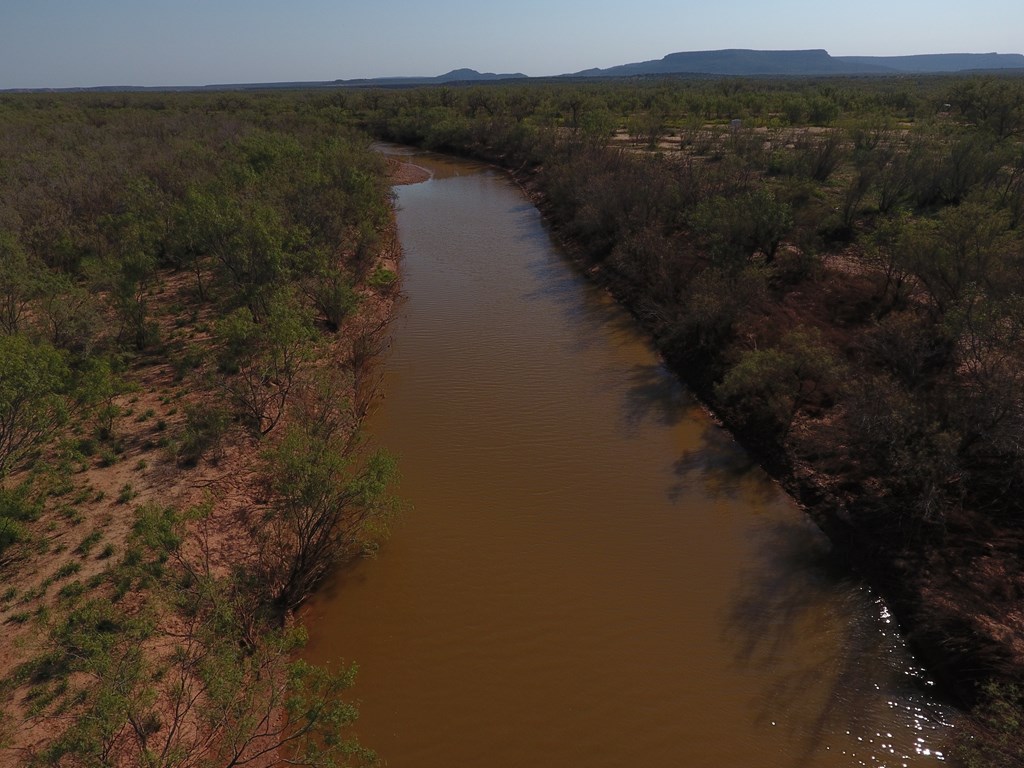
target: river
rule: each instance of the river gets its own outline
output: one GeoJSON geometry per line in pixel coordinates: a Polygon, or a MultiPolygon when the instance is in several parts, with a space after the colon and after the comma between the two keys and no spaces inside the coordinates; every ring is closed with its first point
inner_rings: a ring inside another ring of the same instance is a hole
{"type": "Polygon", "coordinates": [[[482,165],[389,147],[432,173],[431,181],[397,188],[405,294],[384,371],[384,398],[367,427],[374,441],[399,456],[404,511],[379,555],[345,569],[310,602],[303,614],[311,636],[306,655],[316,662],[358,661],[360,673],[352,695],[362,703],[357,733],[394,768],[670,766],[920,766],[940,763],[956,719],[906,650],[885,607],[860,582],[833,563],[827,541],[794,504],[707,415],[662,364],[629,315],[572,268],[554,247],[537,211],[505,175],[482,165]]]}

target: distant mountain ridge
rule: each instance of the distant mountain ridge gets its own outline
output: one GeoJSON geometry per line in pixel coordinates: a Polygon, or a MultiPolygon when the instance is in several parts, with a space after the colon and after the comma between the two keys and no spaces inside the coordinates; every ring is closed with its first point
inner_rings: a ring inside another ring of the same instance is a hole
{"type": "Polygon", "coordinates": [[[784,50],[723,49],[671,53],[661,59],[625,64],[604,69],[593,68],[570,74],[532,78],[520,73],[483,73],[467,68],[454,69],[442,75],[370,78],[345,80],[248,83],[172,86],[108,86],[53,88],[7,89],[11,91],[88,91],[113,92],[243,90],[349,87],[409,87],[421,85],[462,84],[517,80],[542,80],[601,77],[606,78],[666,75],[723,76],[821,76],[950,73],[977,71],[1018,70],[1024,75],[1024,54],[956,53],[892,56],[832,56],[824,49],[784,50]]]}
{"type": "Polygon", "coordinates": [[[522,79],[528,79],[526,75],[521,73],[502,74],[490,73],[483,73],[467,68],[461,68],[433,77],[396,77],[350,80],[338,80],[331,83],[349,86],[367,85],[380,86],[392,86],[451,83],[488,82],[501,80],[522,79]]]}
{"type": "Polygon", "coordinates": [[[441,75],[430,77],[389,77],[366,79],[323,81],[288,81],[255,83],[227,83],[203,85],[168,86],[142,86],[126,85],[55,88],[1,89],[0,92],[17,92],[21,91],[42,92],[155,92],[180,91],[186,92],[203,91],[264,90],[343,87],[348,86],[398,87],[422,85],[465,83],[520,79],[528,79],[526,75],[519,73],[506,74],[484,73],[463,67],[441,75]]]}
{"type": "Polygon", "coordinates": [[[670,53],[661,59],[621,65],[604,69],[588,69],[562,77],[617,77],[667,74],[746,75],[805,75],[910,74],[1006,69],[1024,69],[1024,54],[960,53],[899,56],[855,56],[833,57],[824,49],[790,50],[723,49],[719,50],[670,53]]]}
{"type": "Polygon", "coordinates": [[[939,73],[965,71],[1009,69],[1024,69],[1024,54],[1003,54],[993,53],[957,53],[878,57],[858,57],[854,56],[836,57],[838,60],[855,65],[880,65],[899,72],[914,73],[939,73]]]}

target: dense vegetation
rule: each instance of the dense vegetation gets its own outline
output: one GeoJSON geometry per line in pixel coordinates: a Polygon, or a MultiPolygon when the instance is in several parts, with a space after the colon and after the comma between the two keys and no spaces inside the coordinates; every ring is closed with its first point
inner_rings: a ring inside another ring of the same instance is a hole
{"type": "Polygon", "coordinates": [[[320,765],[373,763],[374,757],[345,731],[356,711],[342,696],[356,670],[323,671],[296,659],[304,633],[287,619],[332,565],[373,545],[387,524],[392,458],[364,451],[357,429],[370,395],[368,368],[394,276],[380,261],[388,255],[391,208],[385,167],[364,136],[347,129],[331,99],[246,96],[7,95],[0,98],[0,619],[4,622],[7,714],[0,743],[20,765],[230,766],[275,756],[320,765]]]}
{"type": "Polygon", "coordinates": [[[370,547],[386,521],[390,458],[364,454],[355,428],[366,407],[367,362],[377,344],[367,307],[393,289],[394,274],[381,263],[390,211],[382,170],[352,126],[392,140],[481,157],[505,165],[527,184],[572,252],[647,324],[676,368],[811,510],[836,542],[891,601],[911,638],[977,714],[978,740],[963,755],[980,766],[1020,761],[1022,539],[1024,373],[1024,84],[1015,78],[865,78],[844,80],[654,80],[265,94],[0,96],[0,505],[0,612],[24,661],[7,680],[19,731],[56,725],[33,758],[40,764],[233,765],[293,736],[313,760],[372,760],[358,745],[332,738],[355,714],[339,697],[353,671],[329,674],[292,661],[301,633],[281,625],[335,560],[370,547]],[[176,482],[187,504],[168,504],[167,484],[176,482]]]}
{"type": "MultiPolygon", "coordinates": [[[[1021,703],[1016,684],[1024,673],[1021,548],[1024,531],[1024,347],[1024,83],[1017,77],[820,80],[648,80],[566,84],[484,86],[351,94],[347,103],[375,134],[398,141],[473,155],[506,165],[533,190],[555,229],[591,272],[606,283],[655,334],[667,358],[812,511],[837,543],[893,603],[912,641],[962,700],[1002,719],[982,718],[989,732],[1015,729],[1021,703]]],[[[1017,764],[1020,747],[1016,736],[976,748],[978,764],[1017,764]]]]}

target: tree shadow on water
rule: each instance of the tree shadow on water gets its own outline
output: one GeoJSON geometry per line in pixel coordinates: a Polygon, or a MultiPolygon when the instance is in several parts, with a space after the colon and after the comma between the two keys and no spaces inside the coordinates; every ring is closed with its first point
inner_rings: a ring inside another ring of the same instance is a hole
{"type": "Polygon", "coordinates": [[[632,343],[642,343],[643,336],[634,318],[599,287],[580,273],[576,267],[557,256],[543,254],[530,260],[526,267],[532,276],[535,287],[521,294],[521,299],[526,302],[550,302],[572,330],[574,343],[571,351],[578,352],[615,343],[616,338],[627,338],[632,343]]]}
{"type": "Polygon", "coordinates": [[[842,560],[838,560],[823,534],[807,520],[768,523],[759,529],[752,558],[743,571],[723,632],[723,642],[732,647],[737,666],[760,679],[764,688],[755,701],[755,723],[785,728],[794,748],[791,754],[793,768],[816,765],[825,744],[837,749],[877,750],[881,757],[893,758],[892,748],[910,755],[915,747],[909,728],[898,721],[912,709],[926,714],[914,716],[918,727],[938,728],[944,722],[940,704],[932,714],[924,712],[933,696],[923,679],[910,675],[911,661],[894,629],[884,632],[878,605],[842,560]],[[871,719],[871,713],[885,709],[888,731],[904,730],[885,747],[882,740],[872,741],[884,727],[871,719]]]}
{"type": "Polygon", "coordinates": [[[340,563],[320,582],[311,598],[307,603],[307,610],[310,604],[322,605],[332,603],[337,600],[348,591],[364,586],[368,583],[367,565],[369,558],[356,558],[346,562],[340,563]]]}
{"type": "Polygon", "coordinates": [[[829,548],[822,535],[806,522],[780,522],[766,526],[758,540],[753,561],[744,568],[724,631],[724,640],[733,647],[736,661],[742,669],[761,678],[765,687],[756,702],[755,720],[760,724],[783,723],[798,747],[794,755],[793,766],[813,765],[818,745],[841,715],[840,702],[859,688],[846,682],[857,670],[853,627],[828,615],[828,605],[832,596],[855,588],[831,560],[829,548]],[[821,653],[820,645],[832,646],[839,654],[821,653]],[[789,721],[786,715],[793,712],[803,713],[789,721]],[[806,633],[820,633],[819,637],[809,638],[806,633]]]}
{"type": "Polygon", "coordinates": [[[645,424],[651,422],[664,427],[675,427],[696,407],[696,400],[662,364],[636,364],[628,373],[628,383],[626,387],[623,420],[628,431],[633,432],[645,424]]]}
{"type": "Polygon", "coordinates": [[[673,464],[674,479],[669,489],[669,499],[675,504],[695,488],[712,499],[741,500],[755,513],[779,499],[781,492],[778,486],[742,447],[738,445],[729,433],[707,418],[693,419],[693,441],[697,446],[685,450],[673,464]]]}
{"type": "Polygon", "coordinates": [[[697,399],[663,363],[635,364],[628,372],[628,381],[624,391],[622,421],[627,434],[637,433],[646,425],[678,429],[677,438],[688,445],[672,464],[673,479],[668,492],[670,502],[677,503],[694,489],[713,499],[742,500],[756,512],[766,505],[778,500],[781,492],[778,486],[761,468],[748,452],[737,443],[730,433],[717,424],[701,410],[697,399]]]}

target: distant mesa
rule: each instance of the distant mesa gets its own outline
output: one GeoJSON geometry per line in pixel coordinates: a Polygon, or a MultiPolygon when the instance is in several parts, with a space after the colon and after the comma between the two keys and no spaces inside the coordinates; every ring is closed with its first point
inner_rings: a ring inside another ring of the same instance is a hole
{"type": "Polygon", "coordinates": [[[527,76],[521,73],[507,74],[481,73],[471,69],[464,68],[453,70],[434,79],[443,82],[473,81],[492,80],[499,80],[525,78],[527,76]]]}
{"type": "Polygon", "coordinates": [[[518,79],[524,79],[528,77],[521,73],[504,74],[486,73],[481,73],[473,69],[465,68],[460,68],[435,77],[392,77],[351,80],[338,80],[333,83],[337,85],[356,86],[368,85],[373,86],[404,86],[452,83],[485,82],[518,79]]]}
{"type": "Polygon", "coordinates": [[[1024,54],[962,53],[898,56],[848,56],[834,57],[822,49],[800,50],[777,50],[724,49],[711,51],[678,52],[667,55],[661,59],[621,65],[604,69],[588,69],[563,77],[624,77],[648,75],[691,74],[748,76],[755,75],[789,75],[793,76],[830,75],[947,73],[980,70],[1024,69],[1024,54]]]}

